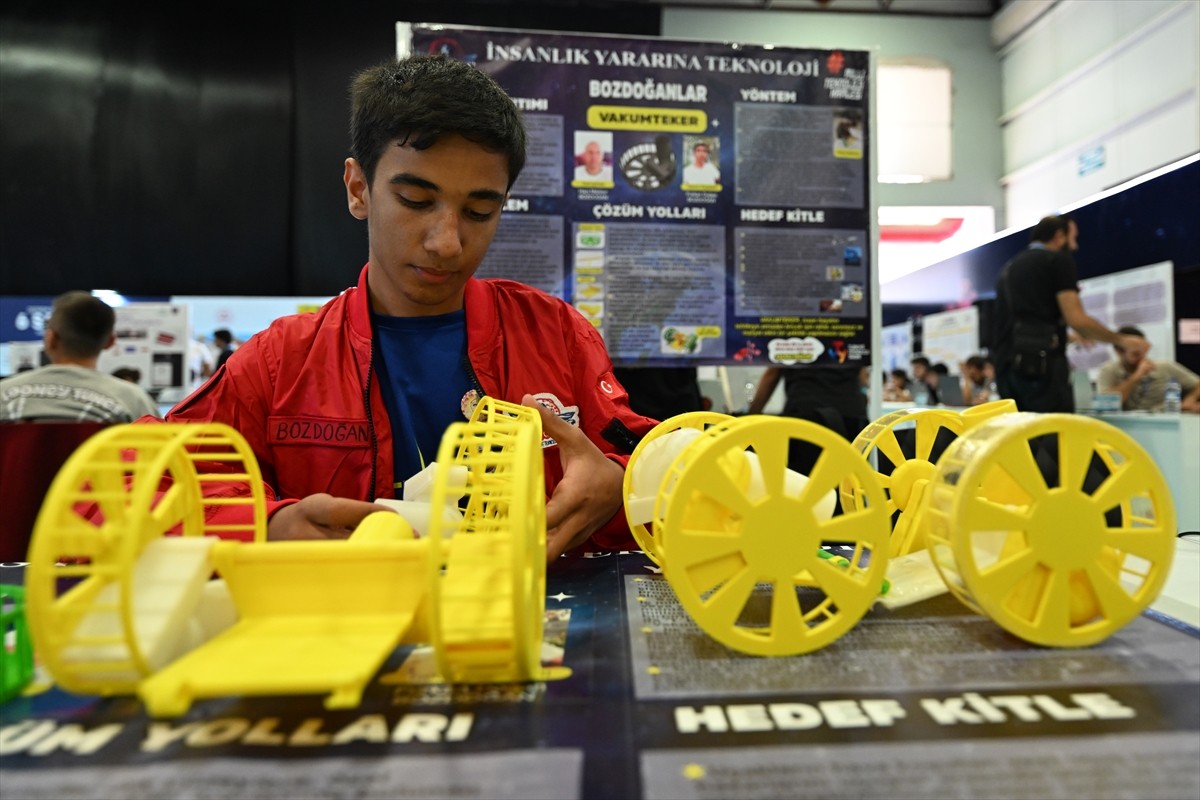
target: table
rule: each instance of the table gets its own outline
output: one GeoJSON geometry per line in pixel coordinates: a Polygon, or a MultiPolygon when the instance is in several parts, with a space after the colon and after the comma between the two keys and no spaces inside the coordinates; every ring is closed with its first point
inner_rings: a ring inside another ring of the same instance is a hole
{"type": "Polygon", "coordinates": [[[1095,413],[1098,418],[1126,432],[1142,446],[1157,466],[1168,484],[1174,500],[1179,531],[1200,531],[1200,415],[1141,412],[1095,413]]]}
{"type": "MultiPolygon", "coordinates": [[[[149,720],[136,699],[79,697],[53,689],[0,706],[0,783],[5,797],[369,798],[440,797],[586,798],[1109,796],[1197,797],[1200,784],[1200,630],[1151,611],[1092,649],[1064,650],[1028,646],[947,595],[893,612],[876,608],[833,645],[804,656],[764,660],[730,651],[703,634],[682,609],[656,567],[640,552],[566,557],[548,575],[548,615],[566,625],[564,662],[574,674],[544,685],[410,686],[396,681],[420,655],[402,647],[369,686],[359,709],[328,711],[317,697],[230,698],[201,701],[179,720],[149,720]]],[[[21,565],[4,565],[0,582],[21,582],[21,565]]]]}

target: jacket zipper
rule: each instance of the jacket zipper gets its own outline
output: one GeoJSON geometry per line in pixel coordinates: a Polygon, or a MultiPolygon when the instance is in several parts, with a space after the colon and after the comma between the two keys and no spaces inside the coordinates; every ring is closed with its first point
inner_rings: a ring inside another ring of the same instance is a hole
{"type": "Polygon", "coordinates": [[[463,356],[463,364],[470,378],[473,387],[479,395],[479,401],[486,394],[475,372],[471,363],[469,353],[463,356]]]}
{"type": "Polygon", "coordinates": [[[372,331],[367,375],[363,393],[363,398],[372,450],[371,459],[370,481],[367,500],[372,503],[375,499],[375,491],[377,475],[378,445],[370,399],[370,391],[373,373],[374,349],[374,331],[372,331]]]}

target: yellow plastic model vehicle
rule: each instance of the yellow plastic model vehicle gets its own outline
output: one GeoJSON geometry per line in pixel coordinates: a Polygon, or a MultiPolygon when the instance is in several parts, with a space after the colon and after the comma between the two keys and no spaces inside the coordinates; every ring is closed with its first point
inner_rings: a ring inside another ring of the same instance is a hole
{"type": "Polygon", "coordinates": [[[1176,521],[1171,495],[1163,477],[1141,446],[1124,432],[1100,420],[1079,415],[1017,413],[1000,416],[976,426],[946,448],[926,494],[925,529],[933,561],[950,591],[970,608],[993,619],[1009,632],[1035,644],[1065,647],[1085,646],[1104,640],[1140,614],[1159,595],[1174,556],[1176,521]]]}
{"type": "Polygon", "coordinates": [[[659,565],[682,605],[707,634],[731,648],[757,655],[789,655],[809,652],[828,645],[854,626],[869,609],[882,588],[886,567],[889,529],[885,498],[877,475],[845,440],[825,428],[795,418],[761,416],[734,418],[699,411],[665,420],[646,436],[630,458],[625,477],[625,509],[636,539],[659,565]],[[822,452],[809,477],[787,469],[788,455],[792,443],[818,446],[822,452]],[[835,489],[844,481],[853,482],[864,501],[851,512],[834,518],[835,489]],[[840,562],[822,557],[822,545],[851,543],[854,555],[840,562]]]}
{"type": "MultiPolygon", "coordinates": [[[[1086,646],[1103,640],[1141,613],[1156,598],[1169,570],[1174,551],[1175,519],[1171,497],[1162,476],[1143,449],[1120,430],[1097,419],[1075,415],[1018,413],[1012,400],[1000,400],[958,412],[926,409],[898,410],[879,419],[858,436],[853,446],[869,460],[887,459],[893,469],[884,479],[889,515],[896,511],[891,554],[895,559],[927,555],[947,589],[972,609],[989,617],[1011,633],[1038,645],[1086,646]],[[898,430],[911,429],[911,439],[901,446],[898,430]],[[934,463],[935,440],[943,451],[934,463]]],[[[860,500],[856,484],[846,482],[840,490],[844,508],[854,508],[860,500]]]]}
{"type": "Polygon", "coordinates": [[[1167,485],[1145,452],[1129,436],[1099,420],[1071,415],[1018,414],[1012,401],[1002,400],[959,412],[919,409],[892,412],[866,428],[851,446],[824,428],[799,420],[776,417],[732,417],[703,412],[667,419],[648,434],[631,456],[624,483],[626,513],[637,541],[661,569],[683,607],[709,636],[734,649],[761,656],[807,653],[836,641],[870,609],[888,574],[894,584],[914,574],[906,560],[916,558],[938,587],[1027,641],[1052,646],[1085,646],[1106,638],[1144,610],[1155,599],[1170,569],[1176,521],[1167,485]],[[810,477],[787,469],[788,447],[799,441],[822,449],[810,477]],[[821,559],[821,546],[835,543],[854,548],[848,559],[821,559]],[[834,518],[827,491],[838,488],[844,513],[834,518]],[[880,455],[890,462],[890,474],[876,473],[880,455]],[[891,572],[888,560],[906,570],[891,572]]]}
{"type": "Polygon", "coordinates": [[[64,465],[51,488],[35,527],[27,570],[28,617],[34,643],[50,674],[66,689],[82,693],[117,694],[138,692],[153,715],[184,714],[196,697],[324,692],[330,709],[356,706],[366,685],[398,644],[433,643],[439,680],[451,682],[509,682],[563,678],[570,670],[540,666],[545,587],[545,514],[540,419],[536,410],[484,397],[470,421],[450,426],[442,440],[433,482],[427,536],[417,539],[406,519],[389,510],[370,515],[346,541],[267,542],[262,486],[256,461],[240,434],[223,424],[116,425],[93,437],[64,465]],[[244,505],[246,524],[220,527],[207,524],[204,512],[218,505],[244,505]],[[249,542],[218,540],[211,533],[242,534],[249,542]],[[202,494],[202,485],[229,489],[202,494]]]}

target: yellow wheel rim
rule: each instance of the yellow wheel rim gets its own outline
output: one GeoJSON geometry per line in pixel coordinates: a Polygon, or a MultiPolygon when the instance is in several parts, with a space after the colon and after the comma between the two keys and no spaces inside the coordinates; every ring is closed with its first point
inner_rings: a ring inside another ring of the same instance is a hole
{"type": "Polygon", "coordinates": [[[540,659],[545,605],[546,535],[541,421],[535,409],[484,397],[470,422],[453,424],[442,437],[434,483],[429,541],[432,548],[431,567],[430,634],[440,675],[448,682],[497,682],[537,680],[543,676],[540,659]],[[466,506],[458,531],[447,530],[444,514],[463,490],[449,479],[451,465],[467,467],[466,506]]]}
{"type": "Polygon", "coordinates": [[[144,546],[169,532],[198,535],[236,532],[257,540],[265,539],[266,515],[260,469],[246,441],[233,428],[220,424],[164,424],[113,425],[90,438],[65,462],[51,486],[35,525],[26,572],[28,619],[40,658],[59,684],[72,692],[108,694],[133,692],[139,679],[152,671],[135,630],[131,573],[144,546]],[[208,523],[205,512],[218,506],[246,506],[245,523],[220,525],[208,523]],[[90,652],[104,652],[103,658],[84,661],[63,656],[73,648],[90,648],[90,652]],[[105,635],[79,632],[85,617],[95,622],[104,617],[105,635]],[[202,497],[202,485],[219,496],[202,497]],[[87,518],[98,507],[100,518],[87,518]]]}
{"type": "Polygon", "coordinates": [[[789,655],[814,651],[838,639],[867,612],[879,591],[886,571],[888,528],[884,495],[874,471],[844,439],[815,424],[791,418],[752,415],[709,428],[677,458],[664,485],[665,512],[661,537],[665,574],[683,606],[706,633],[731,648],[757,655],[789,655]],[[789,482],[787,463],[789,445],[794,439],[814,444],[823,450],[805,486],[797,491],[789,482]],[[846,515],[820,521],[812,509],[844,479],[853,481],[861,503],[846,515]],[[851,543],[855,552],[845,567],[818,556],[823,543],[851,543]],[[761,485],[755,487],[745,454],[751,447],[761,467],[761,485]]]}
{"type": "MultiPolygon", "coordinates": [[[[898,513],[915,515],[920,511],[909,503],[915,481],[931,479],[935,469],[934,448],[940,437],[944,442],[947,435],[960,436],[964,429],[964,421],[959,413],[937,409],[918,409],[899,409],[880,418],[866,427],[855,439],[852,446],[873,465],[886,496],[886,513],[896,529],[900,529],[898,513]],[[880,457],[886,458],[893,466],[889,475],[880,470],[880,457]],[[902,444],[897,433],[911,432],[912,441],[902,444]]],[[[890,555],[895,557],[922,547],[920,524],[910,528],[915,535],[905,540],[898,535],[890,543],[890,555]]],[[[844,510],[857,508],[860,501],[857,485],[851,481],[844,481],[839,488],[844,510]]]]}
{"type": "MultiPolygon", "coordinates": [[[[702,411],[685,413],[664,420],[647,434],[639,443],[631,455],[625,470],[623,482],[623,495],[630,529],[639,546],[648,557],[657,564],[661,564],[661,557],[659,545],[652,528],[643,522],[634,522],[635,514],[630,504],[638,499],[635,490],[635,474],[639,464],[650,445],[670,433],[685,428],[703,431],[709,427],[727,422],[734,417],[719,413],[702,411]]],[[[660,486],[655,486],[654,506],[657,510],[660,486]]]]}
{"type": "Polygon", "coordinates": [[[1087,646],[1103,640],[1141,613],[1156,597],[1168,574],[1174,550],[1175,514],[1168,486],[1146,452],[1127,434],[1099,420],[1067,414],[1009,414],[986,423],[959,438],[942,457],[928,495],[927,519],[933,560],[952,592],[970,607],[992,618],[1008,631],[1032,643],[1057,646],[1087,646]]]}

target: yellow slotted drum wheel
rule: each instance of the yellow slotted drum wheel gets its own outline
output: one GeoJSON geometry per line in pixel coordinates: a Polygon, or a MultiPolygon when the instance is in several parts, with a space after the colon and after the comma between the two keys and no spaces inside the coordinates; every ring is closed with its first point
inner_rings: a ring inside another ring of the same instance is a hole
{"type": "Polygon", "coordinates": [[[1140,614],[1157,597],[1172,563],[1176,526],[1174,508],[1167,484],[1145,451],[1129,435],[1099,420],[1068,414],[1021,414],[1000,416],[961,436],[943,455],[927,496],[928,537],[935,564],[951,591],[969,607],[988,616],[1011,633],[1036,644],[1075,647],[1098,643],[1140,614]]]}
{"type": "MultiPolygon", "coordinates": [[[[889,519],[897,519],[896,529],[906,531],[909,535],[896,534],[890,542],[890,555],[896,557],[922,547],[920,525],[901,526],[895,512],[908,513],[913,488],[918,480],[929,480],[935,472],[934,446],[940,440],[944,442],[949,434],[957,438],[965,429],[962,417],[958,412],[924,408],[898,410],[885,415],[864,428],[851,445],[878,470],[880,455],[890,461],[892,468],[888,475],[880,471],[877,475],[887,497],[886,512],[889,519]]],[[[858,485],[851,481],[846,481],[839,487],[843,508],[855,509],[859,502],[858,485]]]]}
{"type": "Polygon", "coordinates": [[[661,565],[659,547],[652,527],[644,522],[634,521],[639,518],[632,504],[643,498],[642,502],[649,500],[652,509],[657,506],[662,481],[652,481],[649,476],[642,478],[639,468],[645,469],[647,459],[643,459],[666,435],[682,429],[704,430],[712,426],[731,421],[733,417],[715,412],[699,411],[677,415],[661,422],[642,439],[632,453],[625,469],[623,483],[623,493],[630,530],[642,551],[655,563],[661,565]],[[635,479],[636,474],[641,480],[635,479]]]}
{"type": "Polygon", "coordinates": [[[260,469],[248,444],[233,428],[220,424],[162,424],[121,424],[103,430],[85,442],[63,465],[51,486],[35,524],[26,571],[27,615],[40,658],[60,686],[79,693],[117,694],[132,692],[140,680],[154,670],[146,651],[149,644],[137,621],[148,610],[135,607],[133,577],[139,556],[149,543],[171,532],[191,536],[225,533],[261,541],[265,538],[266,516],[260,469]],[[206,519],[206,512],[218,506],[245,506],[244,522],[213,524],[206,519]],[[202,497],[203,486],[215,489],[214,496],[202,497]]]}
{"type": "Polygon", "coordinates": [[[429,539],[435,555],[431,559],[433,588],[429,607],[431,639],[440,676],[453,683],[528,681],[568,675],[569,669],[546,670],[540,665],[545,602],[546,538],[541,419],[535,409],[485,397],[469,422],[452,425],[443,437],[437,458],[429,539]],[[448,530],[443,511],[463,492],[449,477],[450,465],[466,466],[466,509],[458,530],[448,530]]]}
{"type": "Polygon", "coordinates": [[[661,530],[658,535],[665,575],[684,608],[706,633],[730,648],[755,655],[791,655],[818,650],[844,634],[866,613],[880,591],[886,569],[889,530],[885,497],[873,469],[843,438],[813,423],[785,417],[749,416],[710,427],[676,459],[663,485],[661,530]],[[844,479],[854,482],[860,503],[850,512],[829,519],[813,511],[844,479]],[[794,441],[815,444],[822,452],[806,482],[787,469],[789,445],[794,441]],[[854,555],[840,564],[819,556],[822,545],[835,543],[852,545],[854,555]]]}

